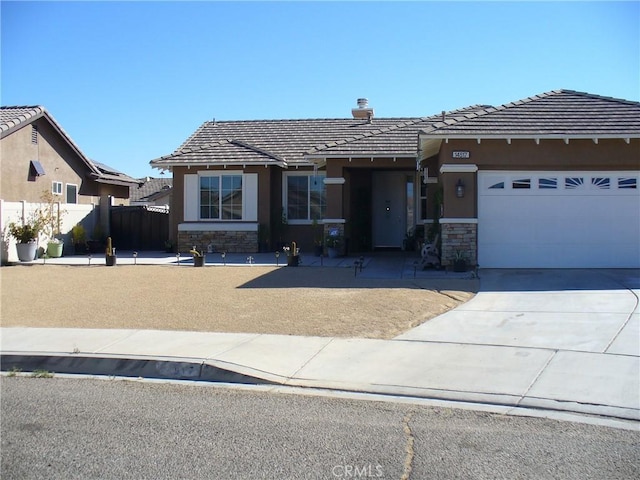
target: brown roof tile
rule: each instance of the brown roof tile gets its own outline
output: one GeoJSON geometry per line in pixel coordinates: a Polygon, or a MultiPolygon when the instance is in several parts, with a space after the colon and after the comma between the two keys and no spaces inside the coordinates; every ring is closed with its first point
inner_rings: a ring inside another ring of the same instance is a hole
{"type": "Polygon", "coordinates": [[[468,114],[464,118],[449,122],[439,122],[423,132],[428,136],[445,137],[494,137],[517,136],[540,137],[550,136],[587,137],[605,137],[640,136],[640,103],[568,90],[556,90],[497,107],[486,108],[468,114]]]}

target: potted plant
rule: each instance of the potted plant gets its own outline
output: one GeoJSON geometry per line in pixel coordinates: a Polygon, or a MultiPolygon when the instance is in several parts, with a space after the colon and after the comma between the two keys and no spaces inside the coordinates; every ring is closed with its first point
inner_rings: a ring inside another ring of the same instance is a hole
{"type": "Polygon", "coordinates": [[[192,253],[194,263],[194,267],[203,267],[205,262],[205,259],[204,252],[201,252],[196,249],[196,246],[192,246],[194,247],[190,250],[191,255],[192,253]]]}
{"type": "Polygon", "coordinates": [[[100,224],[96,224],[93,230],[92,237],[91,239],[87,240],[87,246],[91,254],[92,253],[100,253],[104,248],[104,234],[100,224]]]}
{"type": "Polygon", "coordinates": [[[330,232],[325,241],[325,244],[327,248],[327,253],[330,258],[337,258],[340,254],[340,250],[342,246],[342,237],[339,233],[335,232],[330,232]]]}
{"type": "Polygon", "coordinates": [[[111,237],[107,237],[107,246],[105,252],[105,257],[106,265],[109,266],[115,266],[116,264],[116,257],[115,248],[112,247],[112,241],[111,237]]]}
{"type": "Polygon", "coordinates": [[[86,242],[86,235],[84,227],[80,224],[76,224],[71,230],[71,234],[74,247],[74,251],[76,255],[83,254],[87,254],[88,248],[86,242]]]}
{"type": "Polygon", "coordinates": [[[60,202],[58,202],[51,192],[45,191],[41,198],[42,203],[36,214],[41,220],[43,232],[47,238],[47,255],[53,258],[57,258],[62,256],[64,242],[56,236],[61,234],[60,229],[62,220],[66,212],[60,208],[60,202]]]}
{"type": "Polygon", "coordinates": [[[297,246],[296,242],[294,240],[289,247],[283,247],[283,250],[287,256],[287,266],[298,267],[300,260],[300,251],[297,246]]]}
{"type": "Polygon", "coordinates": [[[164,241],[164,246],[166,254],[167,253],[172,253],[173,251],[173,242],[169,239],[168,239],[164,241]]]}
{"type": "Polygon", "coordinates": [[[453,272],[463,272],[467,271],[467,257],[464,251],[460,250],[456,250],[452,259],[453,263],[453,272]]]}
{"type": "Polygon", "coordinates": [[[13,222],[8,225],[9,234],[15,238],[18,258],[21,262],[31,261],[35,259],[38,247],[37,243],[37,239],[42,229],[41,219],[37,216],[33,216],[21,226],[13,222]]]}

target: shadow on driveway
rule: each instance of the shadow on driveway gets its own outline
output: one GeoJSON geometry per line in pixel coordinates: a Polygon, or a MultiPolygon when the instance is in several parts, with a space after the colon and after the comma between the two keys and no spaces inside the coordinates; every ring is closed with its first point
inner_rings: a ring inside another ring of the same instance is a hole
{"type": "Polygon", "coordinates": [[[640,289],[640,269],[482,269],[480,273],[480,291],[485,292],[521,292],[570,291],[574,290],[581,291],[626,290],[640,289]]]}

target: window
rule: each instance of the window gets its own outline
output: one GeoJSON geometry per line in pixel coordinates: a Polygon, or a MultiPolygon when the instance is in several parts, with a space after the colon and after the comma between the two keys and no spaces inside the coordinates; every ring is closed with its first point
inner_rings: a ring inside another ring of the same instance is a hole
{"type": "Polygon", "coordinates": [[[539,178],[538,181],[538,188],[541,189],[556,189],[557,187],[557,178],[553,178],[549,177],[550,178],[539,178]]]}
{"type": "Polygon", "coordinates": [[[504,182],[499,182],[490,186],[489,189],[504,189],[504,182]]]}
{"type": "Polygon", "coordinates": [[[584,179],[581,177],[566,177],[565,180],[565,188],[568,189],[576,189],[580,187],[584,184],[584,179]]]}
{"type": "Polygon", "coordinates": [[[610,187],[610,179],[607,177],[592,177],[591,179],[592,185],[599,189],[609,189],[610,187]]]}
{"type": "Polygon", "coordinates": [[[73,184],[67,184],[66,187],[66,203],[76,204],[77,202],[77,185],[73,184]]]}
{"type": "Polygon", "coordinates": [[[63,185],[62,182],[54,181],[52,183],[52,193],[55,195],[62,195],[62,189],[63,185]]]}
{"type": "Polygon", "coordinates": [[[427,218],[427,186],[424,182],[420,182],[420,218],[423,220],[427,218]]]}
{"type": "Polygon", "coordinates": [[[316,173],[318,174],[290,174],[286,175],[286,190],[285,194],[287,218],[289,221],[323,219],[326,211],[326,187],[324,183],[325,174],[316,173]]]}
{"type": "Polygon", "coordinates": [[[637,187],[637,179],[633,177],[625,177],[621,178],[618,178],[618,188],[621,189],[636,189],[637,187]]]}
{"type": "Polygon", "coordinates": [[[242,175],[220,175],[218,176],[200,176],[200,219],[229,220],[242,220],[242,175]]]}
{"type": "Polygon", "coordinates": [[[531,180],[529,179],[517,179],[519,180],[514,180],[512,183],[512,188],[515,189],[530,189],[531,187],[531,180]]]}

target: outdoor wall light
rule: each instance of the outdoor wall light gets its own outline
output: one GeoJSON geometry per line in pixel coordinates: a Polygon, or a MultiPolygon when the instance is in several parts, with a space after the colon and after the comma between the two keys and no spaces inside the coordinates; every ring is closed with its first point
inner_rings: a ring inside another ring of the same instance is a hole
{"type": "Polygon", "coordinates": [[[457,183],[456,184],[456,197],[460,198],[464,197],[465,191],[465,186],[461,179],[458,179],[457,183]]]}

